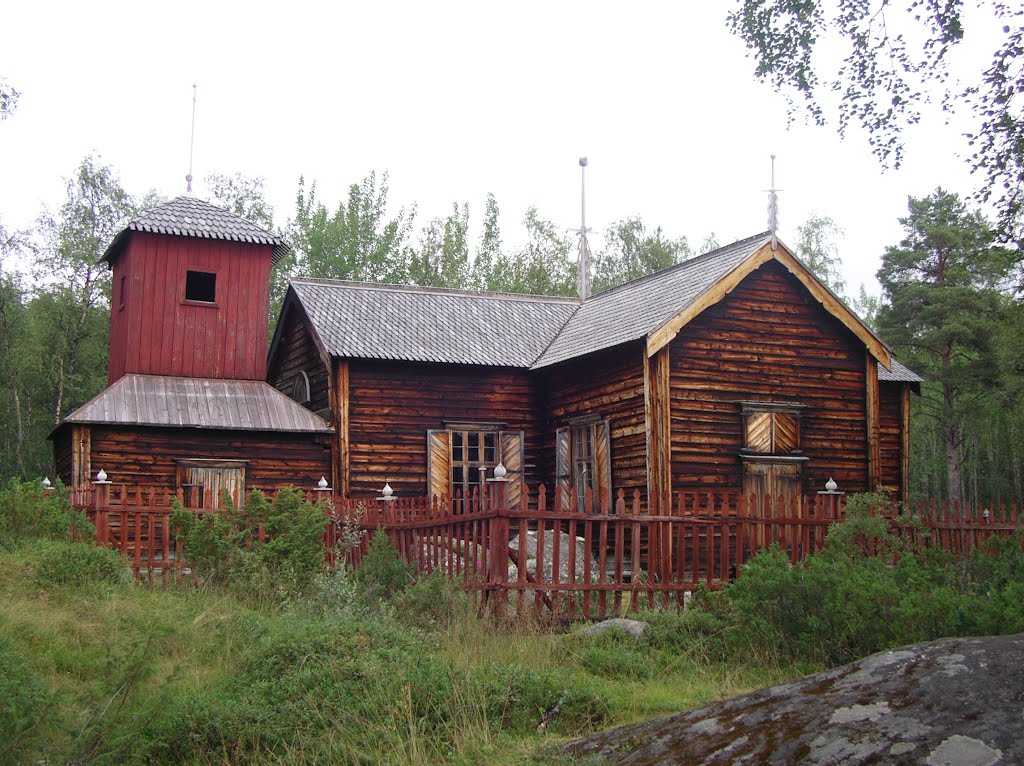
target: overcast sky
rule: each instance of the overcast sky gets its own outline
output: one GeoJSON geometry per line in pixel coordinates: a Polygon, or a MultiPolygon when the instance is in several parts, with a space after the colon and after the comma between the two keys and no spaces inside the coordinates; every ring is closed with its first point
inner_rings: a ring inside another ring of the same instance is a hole
{"type": "Polygon", "coordinates": [[[478,224],[487,192],[497,195],[505,241],[521,236],[520,221],[528,205],[565,227],[579,227],[579,156],[587,154],[587,219],[596,230],[632,214],[672,236],[686,235],[695,247],[712,231],[722,244],[765,230],[771,154],[775,154],[782,240],[795,245],[795,229],[813,212],[833,217],[847,232],[839,247],[851,293],[864,281],[871,288],[885,246],[898,243],[908,195],[924,196],[939,186],[968,195],[975,185],[958,153],[966,147],[957,129],[932,116],[910,135],[903,168],[883,173],[858,130],[840,142],[833,129],[787,123],[785,99],[753,80],[753,62],[724,26],[732,2],[670,3],[450,3],[144,3],[12,2],[4,8],[0,72],[22,95],[17,111],[0,125],[0,221],[11,230],[29,226],[43,205],[59,206],[64,182],[88,152],[116,168],[126,189],[139,195],[152,188],[169,197],[185,193],[194,83],[198,84],[193,173],[197,195],[204,196],[203,177],[212,172],[263,177],[279,225],[292,216],[298,177],[317,181],[320,198],[332,206],[370,170],[389,171],[392,203],[418,206],[418,224],[448,211],[453,201],[469,202],[472,222],[478,224]]]}

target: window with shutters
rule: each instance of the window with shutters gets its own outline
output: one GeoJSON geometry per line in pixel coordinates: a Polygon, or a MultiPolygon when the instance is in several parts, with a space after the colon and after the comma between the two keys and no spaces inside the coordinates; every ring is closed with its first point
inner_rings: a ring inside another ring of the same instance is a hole
{"type": "Polygon", "coordinates": [[[523,432],[502,430],[498,427],[480,424],[453,424],[452,427],[427,431],[428,464],[428,495],[445,500],[460,496],[467,497],[476,492],[486,492],[486,480],[494,477],[494,469],[500,461],[505,468],[508,481],[506,494],[510,507],[518,507],[521,495],[523,462],[523,432]]]}
{"type": "Polygon", "coordinates": [[[756,454],[780,455],[800,453],[800,423],[801,405],[754,402],[742,402],[741,406],[744,422],[744,452],[756,454]]]}
{"type": "Polygon", "coordinates": [[[585,496],[588,489],[594,493],[594,511],[599,511],[601,502],[611,503],[610,430],[608,421],[592,417],[574,421],[556,431],[556,482],[564,497],[568,497],[571,490],[575,488],[577,509],[581,511],[585,510],[585,496]]]}

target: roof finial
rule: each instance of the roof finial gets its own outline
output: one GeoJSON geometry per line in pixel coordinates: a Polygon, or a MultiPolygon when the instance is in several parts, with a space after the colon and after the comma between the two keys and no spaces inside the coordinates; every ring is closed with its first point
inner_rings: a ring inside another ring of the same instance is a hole
{"type": "Polygon", "coordinates": [[[585,223],[585,170],[589,160],[585,157],[579,157],[579,163],[581,170],[581,226],[578,231],[579,237],[579,262],[578,291],[581,301],[587,300],[591,293],[591,269],[590,265],[591,253],[587,236],[589,230],[585,223]]]}
{"type": "Polygon", "coordinates": [[[776,155],[771,154],[771,187],[769,190],[768,215],[768,224],[771,235],[771,248],[773,252],[777,249],[778,206],[777,191],[781,191],[775,188],[775,163],[776,155]]]}
{"type": "Polygon", "coordinates": [[[186,177],[187,185],[187,193],[192,195],[192,171],[193,165],[194,143],[195,114],[196,110],[196,102],[197,84],[193,83],[193,103],[192,120],[190,144],[190,149],[189,170],[186,177]]]}

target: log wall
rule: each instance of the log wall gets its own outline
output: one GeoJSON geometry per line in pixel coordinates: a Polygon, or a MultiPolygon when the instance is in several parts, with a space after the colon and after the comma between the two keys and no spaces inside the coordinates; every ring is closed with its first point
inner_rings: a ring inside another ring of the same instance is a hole
{"type": "Polygon", "coordinates": [[[806,493],[820,488],[831,475],[845,492],[862,491],[868,489],[865,346],[835,318],[826,312],[780,264],[771,260],[746,278],[732,293],[689,323],[670,344],[673,489],[708,488],[733,489],[742,485],[741,466],[737,456],[744,443],[738,400],[797,403],[806,406],[801,418],[801,447],[810,459],[804,467],[803,484],[806,493]]]}
{"type": "Polygon", "coordinates": [[[879,382],[879,435],[881,459],[881,472],[878,480],[887,489],[900,492],[902,485],[902,425],[903,421],[901,407],[903,384],[892,382],[879,382]]]}
{"type": "Polygon", "coordinates": [[[298,302],[291,302],[286,307],[273,355],[269,361],[268,383],[291,398],[295,378],[301,370],[309,377],[310,401],[302,405],[314,412],[325,412],[330,406],[329,370],[314,340],[312,326],[298,302]]]}
{"type": "Polygon", "coordinates": [[[612,489],[639,490],[647,496],[647,437],[645,424],[644,377],[644,346],[639,342],[621,346],[564,363],[537,373],[543,402],[542,447],[541,477],[544,482],[554,487],[554,431],[574,417],[597,415],[610,422],[612,489]]]}
{"type": "Polygon", "coordinates": [[[271,491],[293,485],[301,489],[312,489],[321,476],[331,476],[330,435],[299,434],[276,432],[223,431],[186,429],[128,428],[93,425],[92,430],[91,461],[96,470],[104,468],[111,481],[144,488],[176,489],[178,459],[247,460],[246,489],[254,487],[264,491],[271,491]]]}
{"type": "Polygon", "coordinates": [[[386,480],[402,496],[425,496],[427,492],[426,431],[444,427],[446,421],[502,422],[508,430],[524,431],[524,481],[536,484],[539,443],[538,407],[534,381],[527,370],[458,365],[445,365],[348,360],[334,364],[348,364],[349,395],[347,428],[348,442],[347,475],[340,480],[353,496],[380,492],[386,480]]]}

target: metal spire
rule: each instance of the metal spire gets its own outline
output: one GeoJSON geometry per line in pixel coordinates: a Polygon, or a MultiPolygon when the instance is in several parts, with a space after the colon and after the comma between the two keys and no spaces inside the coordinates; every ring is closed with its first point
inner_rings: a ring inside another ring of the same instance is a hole
{"type": "Polygon", "coordinates": [[[585,170],[589,160],[585,157],[580,157],[579,162],[581,169],[581,226],[578,231],[579,239],[579,248],[578,259],[579,263],[578,286],[578,292],[582,302],[590,297],[592,284],[591,271],[591,253],[587,235],[590,230],[586,227],[585,218],[585,170]]]}
{"type": "Polygon", "coordinates": [[[768,225],[771,235],[771,248],[773,252],[777,249],[778,203],[777,191],[782,191],[775,188],[775,179],[774,174],[776,157],[773,153],[771,156],[771,188],[767,191],[769,192],[768,211],[768,225]]]}
{"type": "Polygon", "coordinates": [[[193,83],[193,101],[192,120],[190,144],[190,149],[189,170],[186,177],[187,185],[187,193],[192,195],[192,172],[193,164],[194,142],[195,117],[196,107],[196,100],[197,84],[193,83]]]}

